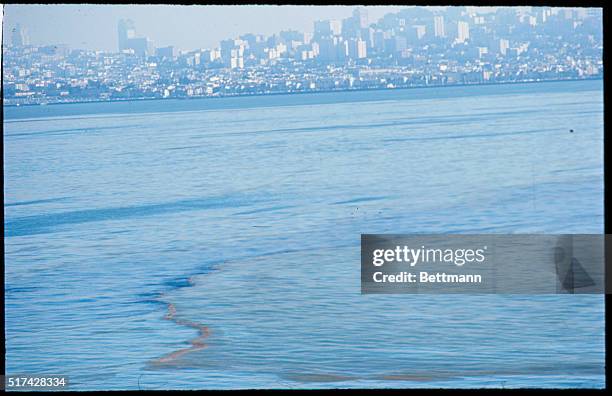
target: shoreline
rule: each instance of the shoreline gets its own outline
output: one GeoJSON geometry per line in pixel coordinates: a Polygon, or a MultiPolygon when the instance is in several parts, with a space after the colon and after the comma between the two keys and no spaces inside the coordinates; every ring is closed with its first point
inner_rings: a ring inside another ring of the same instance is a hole
{"type": "Polygon", "coordinates": [[[529,84],[581,81],[591,81],[604,80],[603,76],[588,78],[576,78],[532,80],[507,81],[478,83],[441,84],[437,85],[420,85],[388,88],[384,87],[345,89],[326,89],[311,91],[287,92],[281,92],[233,94],[214,96],[192,96],[168,98],[146,98],[148,97],[105,100],[96,99],[90,100],[77,100],[65,102],[35,103],[13,104],[6,104],[3,97],[3,108],[28,108],[46,106],[53,106],[83,104],[103,104],[134,102],[159,101],[189,101],[193,100],[253,97],[282,96],[303,95],[352,92],[383,91],[389,91],[436,88],[444,88],[476,86],[495,86],[529,84]]]}

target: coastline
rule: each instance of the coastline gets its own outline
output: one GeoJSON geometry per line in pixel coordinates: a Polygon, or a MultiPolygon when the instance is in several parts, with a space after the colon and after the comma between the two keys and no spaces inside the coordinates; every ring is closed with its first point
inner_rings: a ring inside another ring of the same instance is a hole
{"type": "Polygon", "coordinates": [[[93,100],[78,100],[63,102],[12,104],[6,104],[3,97],[3,108],[12,108],[69,105],[78,104],[114,103],[137,102],[147,102],[181,100],[189,101],[194,100],[252,97],[284,96],[303,95],[331,93],[356,92],[383,91],[391,91],[432,88],[445,88],[475,86],[496,86],[547,83],[581,81],[589,81],[604,80],[603,76],[595,77],[554,79],[503,81],[495,82],[473,83],[442,84],[434,85],[418,85],[388,88],[384,87],[344,89],[326,89],[309,91],[287,92],[251,93],[239,94],[231,94],[212,96],[193,96],[165,98],[149,98],[145,97],[107,100],[91,99],[93,100]]]}

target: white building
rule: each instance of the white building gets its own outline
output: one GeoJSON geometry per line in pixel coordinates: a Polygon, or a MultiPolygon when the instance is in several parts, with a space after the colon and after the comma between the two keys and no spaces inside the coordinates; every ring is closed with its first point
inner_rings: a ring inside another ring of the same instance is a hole
{"type": "Polygon", "coordinates": [[[459,43],[462,43],[469,39],[470,36],[469,31],[469,23],[464,21],[459,21],[457,27],[457,40],[455,40],[459,43]]]}
{"type": "Polygon", "coordinates": [[[435,37],[445,37],[445,32],[444,17],[440,15],[434,17],[434,33],[435,37]]]}

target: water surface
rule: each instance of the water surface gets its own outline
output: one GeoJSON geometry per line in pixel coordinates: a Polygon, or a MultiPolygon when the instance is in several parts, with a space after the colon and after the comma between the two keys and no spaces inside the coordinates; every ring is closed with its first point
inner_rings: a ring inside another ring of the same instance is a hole
{"type": "Polygon", "coordinates": [[[359,248],[360,233],[603,233],[603,93],[601,80],[477,87],[462,87],[165,102],[82,104],[5,109],[4,140],[5,150],[6,372],[68,374],[74,389],[202,388],[449,387],[604,387],[604,296],[460,296],[360,295],[359,248]]]}

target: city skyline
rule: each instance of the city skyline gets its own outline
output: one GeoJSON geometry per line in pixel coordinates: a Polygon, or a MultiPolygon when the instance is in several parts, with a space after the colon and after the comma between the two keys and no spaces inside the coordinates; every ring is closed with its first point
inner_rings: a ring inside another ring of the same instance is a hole
{"type": "MultiPolygon", "coordinates": [[[[187,51],[202,48],[212,48],[222,40],[248,33],[270,35],[282,30],[295,29],[307,32],[312,31],[313,21],[321,19],[342,19],[350,16],[355,6],[219,6],[149,5],[145,7],[136,5],[5,5],[3,40],[10,40],[11,32],[18,24],[27,30],[32,44],[39,45],[64,44],[71,48],[88,50],[115,51],[118,37],[116,27],[120,19],[130,19],[134,21],[140,33],[150,38],[159,46],[173,45],[187,51]],[[63,29],[55,29],[53,25],[43,23],[49,19],[56,21],[61,20],[63,29]]],[[[365,6],[370,17],[370,23],[375,22],[386,14],[410,7],[406,6],[365,6]]]]}
{"type": "Polygon", "coordinates": [[[476,84],[593,78],[601,78],[603,71],[602,13],[599,8],[517,7],[498,7],[492,12],[480,13],[478,9],[463,7],[432,8],[416,7],[388,13],[374,22],[367,7],[350,7],[351,13],[343,19],[316,19],[307,31],[294,27],[264,35],[241,29],[242,34],[223,37],[209,46],[190,51],[182,50],[173,43],[166,45],[156,42],[136,21],[121,18],[114,26],[116,43],[111,51],[87,50],[58,45],[37,46],[32,43],[26,26],[14,28],[6,37],[3,56],[5,101],[12,104],[47,103],[89,100],[123,100],[153,98],[171,98],[308,92],[338,90],[401,88],[437,85],[476,84]]]}
{"type": "MultiPolygon", "coordinates": [[[[307,32],[312,30],[313,21],[320,19],[341,19],[349,17],[355,5],[325,6],[257,5],[218,6],[214,5],[148,5],[144,7],[140,5],[81,5],[75,4],[53,5],[3,5],[4,15],[2,27],[4,40],[10,41],[12,32],[18,24],[27,30],[31,43],[35,45],[66,45],[71,48],[91,50],[112,51],[116,49],[117,31],[108,27],[115,26],[122,19],[133,19],[143,33],[161,46],[174,45],[186,51],[210,47],[216,42],[228,37],[249,33],[268,35],[278,31],[292,28],[307,32]],[[63,29],[55,29],[53,25],[45,23],[49,19],[61,22],[63,29]],[[232,16],[237,20],[230,24],[223,23],[223,18],[232,16]],[[103,36],[95,32],[104,32],[103,36]]],[[[359,6],[368,10],[371,23],[375,23],[386,14],[418,6],[359,6]]],[[[495,11],[496,7],[473,7],[465,7],[484,13],[495,11]]],[[[432,10],[448,8],[444,6],[426,6],[432,10]]]]}

